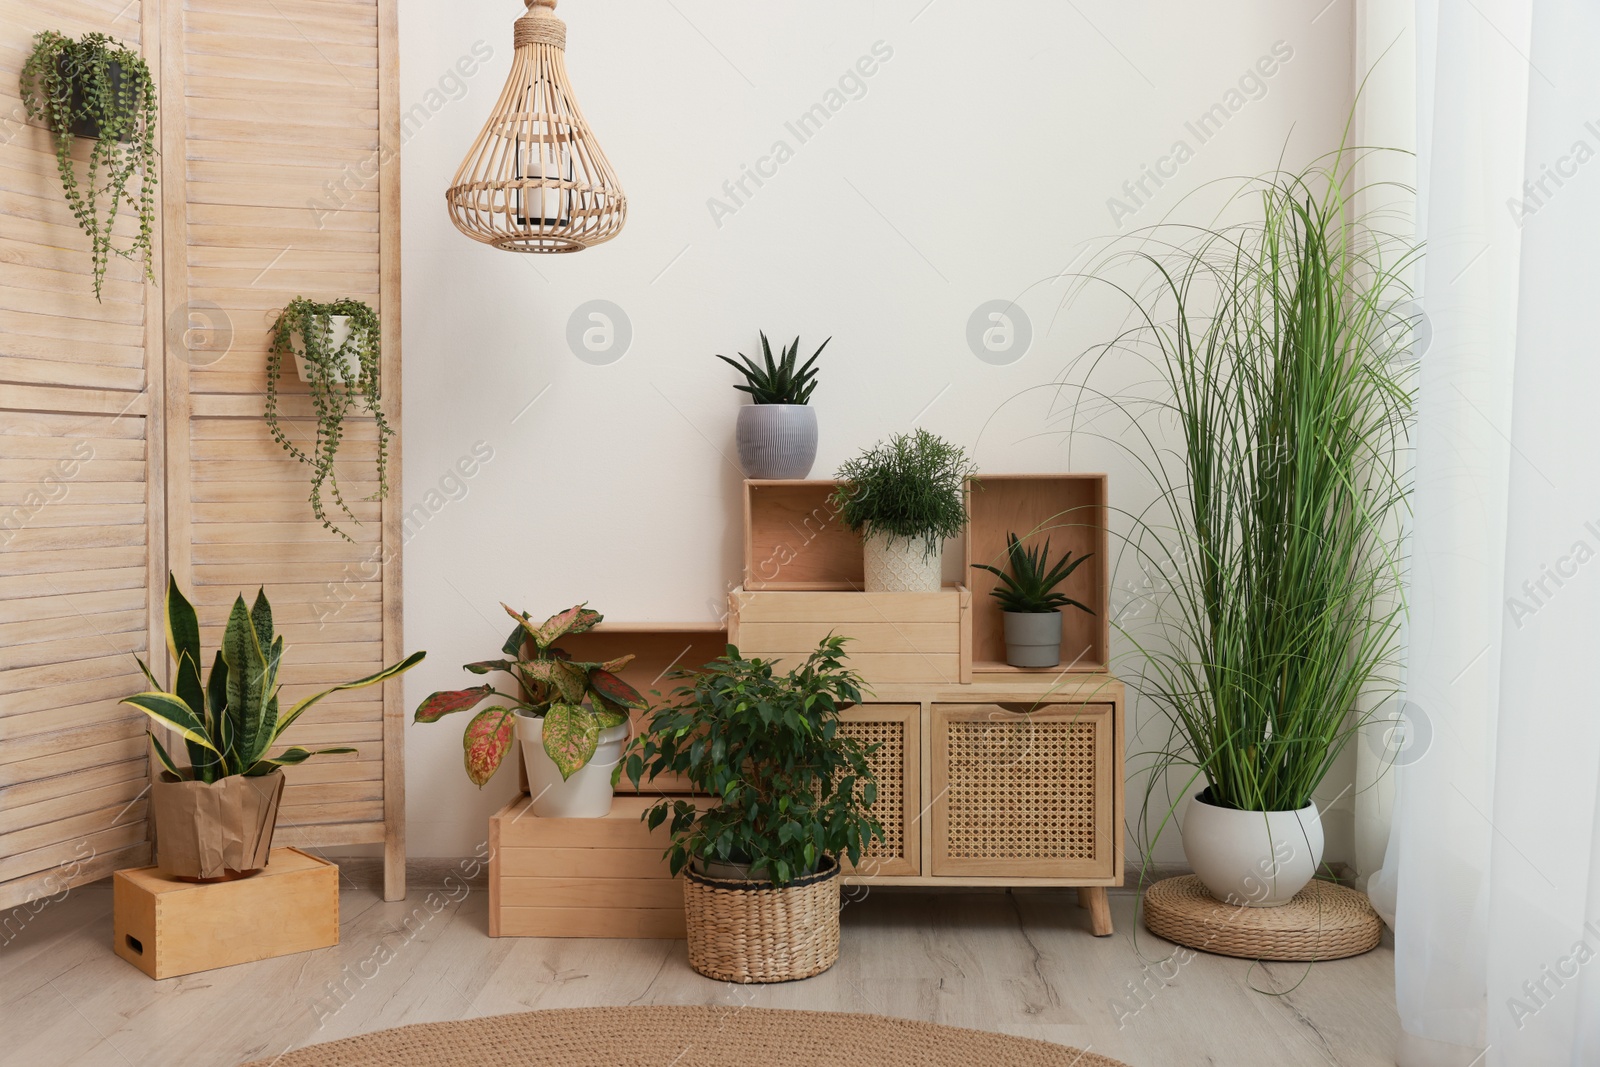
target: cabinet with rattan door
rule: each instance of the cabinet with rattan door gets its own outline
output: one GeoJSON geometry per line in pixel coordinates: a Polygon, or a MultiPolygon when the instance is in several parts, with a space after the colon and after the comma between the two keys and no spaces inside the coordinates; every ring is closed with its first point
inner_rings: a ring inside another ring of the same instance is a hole
{"type": "Polygon", "coordinates": [[[921,769],[922,707],[917,704],[865,704],[842,712],[840,733],[873,748],[868,758],[878,790],[872,812],[884,829],[884,839],[875,842],[855,866],[845,860],[845,875],[867,876],[914,876],[922,874],[920,813],[922,808],[921,769]]]}

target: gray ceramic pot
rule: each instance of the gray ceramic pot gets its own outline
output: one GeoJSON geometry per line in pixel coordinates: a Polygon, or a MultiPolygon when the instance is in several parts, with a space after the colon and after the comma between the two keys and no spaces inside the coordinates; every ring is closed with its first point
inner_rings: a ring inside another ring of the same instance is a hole
{"type": "Polygon", "coordinates": [[[1053,667],[1059,665],[1062,634],[1062,615],[1058,610],[1044,613],[1003,612],[1008,665],[1021,667],[1053,667]]]}
{"type": "Polygon", "coordinates": [[[740,409],[737,425],[737,442],[741,462],[748,477],[754,479],[805,479],[810,473],[816,457],[818,441],[817,419],[814,409],[805,405],[748,405],[740,409]]]}

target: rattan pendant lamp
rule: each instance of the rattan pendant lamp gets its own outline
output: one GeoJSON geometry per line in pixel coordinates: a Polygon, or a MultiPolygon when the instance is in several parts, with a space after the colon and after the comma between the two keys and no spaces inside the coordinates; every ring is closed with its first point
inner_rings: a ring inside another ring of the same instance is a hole
{"type": "Polygon", "coordinates": [[[529,11],[515,22],[515,52],[511,72],[491,115],[445,194],[453,223],[469,237],[507,251],[535,253],[572,253],[608,241],[619,233],[626,218],[626,198],[615,173],[576,103],[564,64],[566,24],[553,13],[557,0],[525,0],[529,11]]]}

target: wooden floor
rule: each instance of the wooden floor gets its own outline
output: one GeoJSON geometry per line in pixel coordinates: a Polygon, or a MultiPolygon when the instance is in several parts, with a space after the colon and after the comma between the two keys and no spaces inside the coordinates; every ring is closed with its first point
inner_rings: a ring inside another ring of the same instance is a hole
{"type": "Polygon", "coordinates": [[[1112,895],[1118,935],[1095,940],[1071,891],[875,891],[845,908],[842,959],[829,973],[784,986],[738,987],[701,978],[688,969],[682,942],[488,939],[485,893],[458,885],[452,902],[439,890],[415,889],[407,903],[384,903],[369,889],[345,887],[340,947],[156,983],[111,953],[110,891],[105,883],[83,888],[43,910],[0,953],[0,1063],[20,1066],[233,1065],[325,1040],[412,1023],[560,1007],[645,1004],[712,1004],[878,1013],[1025,1036],[1093,1049],[1136,1067],[1390,1065],[1398,1024],[1393,1005],[1392,952],[1387,946],[1353,960],[1306,965],[1262,965],[1202,955],[1170,957],[1172,947],[1142,931],[1132,939],[1133,896],[1112,895]]]}

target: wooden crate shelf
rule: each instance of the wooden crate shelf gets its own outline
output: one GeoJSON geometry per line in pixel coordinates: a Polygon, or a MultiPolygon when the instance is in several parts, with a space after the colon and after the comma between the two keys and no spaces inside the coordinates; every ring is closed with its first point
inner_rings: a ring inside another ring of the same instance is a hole
{"type": "Polygon", "coordinates": [[[596,938],[683,938],[685,934],[681,878],[672,877],[663,855],[669,840],[666,826],[649,831],[640,818],[655,798],[618,795],[609,816],[598,819],[543,819],[532,814],[530,797],[519,797],[490,819],[489,935],[596,938]]]}
{"type": "MultiPolygon", "coordinates": [[[[667,677],[675,670],[695,668],[723,655],[729,640],[726,627],[711,623],[616,623],[607,621],[588,633],[563,638],[560,645],[580,661],[603,662],[632,652],[636,659],[620,675],[655,705],[681,683],[667,677]]],[[[693,792],[690,782],[678,776],[665,776],[642,784],[637,791],[624,775],[617,783],[617,793],[681,794],[693,792]]],[[[633,713],[633,736],[637,736],[651,713],[647,710],[633,713]]]]}
{"type": "Polygon", "coordinates": [[[1100,673],[1109,669],[1110,643],[1109,609],[1110,565],[1107,549],[1107,478],[1102,474],[984,475],[969,480],[968,501],[971,516],[966,537],[965,574],[973,592],[971,668],[974,674],[1051,675],[1066,672],[1100,673]],[[1052,559],[1069,549],[1076,555],[1089,552],[1095,557],[1074,573],[1062,587],[1062,592],[1094,609],[1094,616],[1071,608],[1064,612],[1061,665],[1051,668],[1020,668],[1006,665],[1002,609],[991,595],[999,579],[972,566],[981,562],[1005,569],[1007,562],[1007,534],[1014,531],[1029,546],[1049,540],[1052,559]]]}
{"type": "Polygon", "coordinates": [[[937,593],[868,593],[860,592],[735,590],[730,599],[729,639],[745,656],[779,660],[792,670],[826,637],[833,633],[851,638],[846,647],[850,665],[862,674],[869,686],[902,683],[959,683],[970,679],[971,593],[963,586],[949,586],[937,593]]]}
{"type": "Polygon", "coordinates": [[[839,482],[826,480],[747,480],[744,484],[744,588],[751,590],[828,591],[860,590],[865,582],[862,538],[842,522],[829,499],[839,482]]]}

